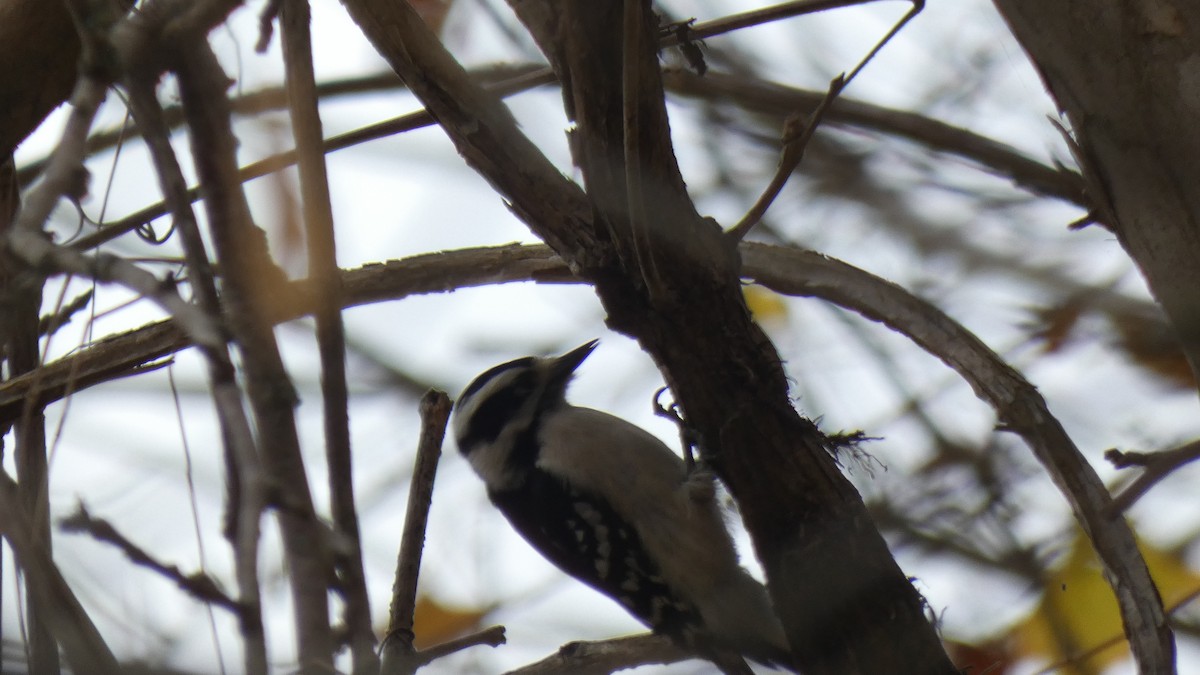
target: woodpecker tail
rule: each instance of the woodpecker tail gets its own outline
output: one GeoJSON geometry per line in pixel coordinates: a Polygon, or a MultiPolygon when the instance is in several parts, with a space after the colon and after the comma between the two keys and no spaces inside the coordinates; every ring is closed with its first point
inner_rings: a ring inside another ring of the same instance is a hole
{"type": "Polygon", "coordinates": [[[737,652],[762,664],[795,670],[794,661],[782,626],[774,612],[765,587],[739,567],[739,573],[713,590],[709,599],[712,603],[700,609],[704,623],[713,640],[719,647],[737,652]]]}

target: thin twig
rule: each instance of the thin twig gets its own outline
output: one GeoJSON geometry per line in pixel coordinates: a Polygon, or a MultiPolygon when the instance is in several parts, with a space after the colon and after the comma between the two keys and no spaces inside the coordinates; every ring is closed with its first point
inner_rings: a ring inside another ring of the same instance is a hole
{"type": "Polygon", "coordinates": [[[1200,439],[1173,449],[1150,453],[1123,452],[1113,449],[1106,451],[1104,457],[1118,469],[1141,465],[1145,470],[1114,498],[1111,507],[1113,514],[1121,513],[1129,509],[1136,501],[1156,484],[1181,467],[1200,458],[1200,439]]]}
{"type": "Polygon", "coordinates": [[[840,75],[832,80],[825,95],[811,115],[805,116],[799,112],[789,117],[784,123],[783,140],[784,149],[775,172],[766,188],[750,209],[737,224],[727,231],[726,235],[733,241],[741,241],[755,225],[759,223],[770,206],[776,199],[802,160],[807,146],[833,100],[838,96],[848,82],[840,75]]]}
{"type": "Polygon", "coordinates": [[[93,518],[81,502],[75,513],[59,521],[59,526],[64,532],[85,533],[97,540],[111,544],[120,550],[135,564],[150,569],[176,584],[179,588],[201,602],[222,607],[236,614],[240,614],[242,608],[240,604],[223,592],[212,578],[202,572],[186,575],[176,566],[163,563],[124,536],[110,523],[103,519],[93,518]]]}
{"type": "Polygon", "coordinates": [[[663,635],[645,634],[600,641],[566,643],[555,653],[535,663],[511,671],[506,675],[553,675],[563,673],[572,673],[576,675],[606,675],[616,671],[645,665],[658,664],[666,665],[698,657],[683,650],[663,635]]]}
{"type": "MultiPolygon", "coordinates": [[[[493,626],[477,632],[447,641],[424,649],[417,656],[421,666],[426,665],[446,656],[453,654],[471,647],[484,645],[493,647],[497,647],[506,643],[505,626],[493,626]]],[[[382,675],[391,675],[386,670],[382,675]]]]}
{"type": "Polygon", "coordinates": [[[39,317],[38,334],[42,336],[52,335],[69,322],[75,314],[87,307],[93,298],[94,290],[88,289],[50,314],[39,317]]]}
{"type": "Polygon", "coordinates": [[[726,235],[734,241],[741,241],[762,218],[780,193],[788,180],[802,161],[805,150],[833,102],[857,75],[900,30],[920,12],[924,5],[924,0],[912,0],[913,6],[872,48],[848,74],[839,75],[832,80],[825,95],[812,113],[806,116],[802,110],[796,112],[785,121],[783,136],[784,149],[776,171],[767,187],[749,211],[726,235]],[[801,119],[806,120],[801,128],[801,119]]]}
{"type": "Polygon", "coordinates": [[[444,392],[429,390],[420,401],[421,430],[410,487],[405,520],[398,556],[389,615],[389,626],[381,649],[382,675],[404,675],[414,672],[423,663],[413,647],[414,634],[413,630],[418,581],[428,516],[439,458],[451,409],[451,401],[444,392]]]}
{"type": "MultiPolygon", "coordinates": [[[[742,29],[753,27],[802,15],[865,4],[873,0],[794,0],[773,6],[732,15],[718,19],[697,23],[691,27],[691,39],[705,39],[742,29]]],[[[679,38],[672,33],[664,41],[664,46],[674,46],[679,38]]]]}

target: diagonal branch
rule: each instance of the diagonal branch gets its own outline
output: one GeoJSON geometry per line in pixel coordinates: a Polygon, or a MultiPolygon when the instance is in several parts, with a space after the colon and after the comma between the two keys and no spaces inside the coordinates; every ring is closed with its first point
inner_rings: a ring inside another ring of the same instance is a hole
{"type": "Polygon", "coordinates": [[[177,73],[183,105],[189,125],[196,170],[206,195],[205,206],[217,256],[223,270],[225,314],[242,356],[248,392],[255,419],[264,474],[276,482],[271,495],[280,526],[288,567],[301,672],[317,672],[332,666],[334,644],[328,613],[328,589],[333,577],[330,553],[323,526],[317,519],[300,449],[294,414],[296,394],[283,363],[269,319],[277,299],[274,293],[284,283],[281,272],[270,258],[263,233],[255,226],[237,176],[236,148],[225,91],[229,82],[202,33],[175,36],[180,45],[177,73]]]}
{"type": "Polygon", "coordinates": [[[1131,642],[1154,643],[1165,619],[1160,597],[1125,519],[1113,516],[1111,496],[1091,466],[1087,463],[1035,388],[971,333],[929,304],[895,285],[839,261],[812,252],[750,244],[743,250],[748,268],[754,268],[757,282],[782,293],[823,297],[883,323],[905,335],[955,370],[971,385],[977,395],[995,408],[1002,429],[1021,435],[1065,497],[1096,550],[1115,593],[1131,642]]]}
{"type": "MultiPolygon", "coordinates": [[[[243,660],[246,672],[254,674],[267,672],[267,656],[258,573],[258,556],[262,514],[266,503],[265,485],[252,431],[243,403],[243,396],[225,340],[218,348],[202,348],[221,434],[226,475],[225,488],[227,493],[224,531],[233,548],[240,606],[238,616],[243,642],[243,660]]],[[[162,24],[168,13],[146,12],[118,27],[114,41],[120,46],[129,106],[149,150],[164,199],[182,243],[189,280],[198,307],[212,317],[220,317],[221,309],[208,252],[189,199],[187,184],[171,143],[166,115],[155,93],[161,64],[173,62],[177,44],[162,40],[162,24]]]]}
{"type": "Polygon", "coordinates": [[[7,473],[0,471],[0,531],[10,546],[17,563],[24,572],[26,586],[33,602],[43,610],[46,624],[61,648],[73,670],[104,675],[118,675],[123,670],[64,579],[45,546],[34,530],[29,514],[21,504],[17,485],[7,473]]]}
{"type": "Polygon", "coordinates": [[[594,240],[589,228],[593,213],[580,188],[565,177],[518,128],[510,112],[495,94],[480,87],[442,45],[407,2],[384,2],[377,0],[344,0],[343,4],[368,39],[443,127],[453,131],[450,136],[461,156],[507,200],[514,212],[557,251],[569,251],[574,262],[583,264],[594,240]]]}
{"type": "Polygon", "coordinates": [[[75,513],[59,521],[60,528],[66,532],[87,533],[95,539],[111,544],[123,553],[135,564],[151,570],[176,584],[179,588],[201,602],[218,605],[236,614],[241,614],[242,606],[223,592],[212,578],[203,573],[185,575],[177,566],[163,563],[124,536],[110,523],[103,519],[93,518],[81,502],[75,513]]]}

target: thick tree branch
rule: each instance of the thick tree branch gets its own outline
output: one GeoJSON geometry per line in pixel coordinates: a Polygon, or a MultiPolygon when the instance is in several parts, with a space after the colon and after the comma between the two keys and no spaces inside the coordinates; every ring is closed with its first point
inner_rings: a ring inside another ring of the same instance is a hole
{"type": "Polygon", "coordinates": [[[617,671],[653,664],[669,664],[696,658],[677,646],[664,636],[646,634],[594,642],[571,642],[564,645],[555,653],[539,661],[511,671],[506,675],[554,675],[568,672],[578,675],[607,675],[617,671]]]}
{"type": "MultiPolygon", "coordinates": [[[[597,215],[597,240],[615,253],[601,270],[580,269],[594,284],[613,328],[635,337],[659,365],[689,421],[703,437],[702,453],[732,491],[765,569],[774,604],[786,630],[797,667],[808,674],[885,672],[902,662],[910,673],[953,673],[916,591],[895,563],[859,497],[825,450],[826,441],[815,425],[797,415],[788,397],[788,385],[777,352],[746,309],[741,291],[736,243],[716,223],[699,217],[684,186],[673,153],[655,45],[631,37],[635,19],[644,28],[657,25],[647,3],[626,2],[624,15],[614,2],[512,0],[563,81],[567,111],[576,122],[571,145],[597,215]]],[[[568,260],[572,251],[555,248],[568,260]]],[[[462,131],[446,127],[452,137],[462,131]]]]}
{"type": "Polygon", "coordinates": [[[1028,444],[1066,498],[1105,567],[1124,616],[1130,640],[1154,641],[1159,626],[1145,617],[1164,617],[1161,601],[1127,522],[1113,511],[1111,496],[1090,465],[1086,462],[1036,389],[973,335],[937,309],[896,286],[846,264],[812,252],[750,244],[744,251],[747,267],[754,270],[756,281],[782,293],[820,296],[882,322],[905,335],[958,372],[997,413],[1001,429],[1019,434],[1028,444]]]}
{"type": "MultiPolygon", "coordinates": [[[[452,252],[427,254],[343,272],[343,308],[396,299],[414,294],[446,292],[463,287],[528,280],[556,283],[576,280],[558,257],[547,248],[511,245],[497,248],[464,249],[452,252]]],[[[145,364],[174,353],[191,345],[186,335],[170,321],[160,321],[128,332],[107,337],[71,355],[43,365],[35,372],[0,383],[0,420],[11,421],[19,415],[28,399],[44,406],[72,392],[134,373],[145,364]]],[[[270,321],[277,323],[298,318],[311,311],[312,303],[302,300],[309,295],[309,283],[296,281],[283,296],[301,298],[297,301],[283,301],[271,308],[270,321]]]]}

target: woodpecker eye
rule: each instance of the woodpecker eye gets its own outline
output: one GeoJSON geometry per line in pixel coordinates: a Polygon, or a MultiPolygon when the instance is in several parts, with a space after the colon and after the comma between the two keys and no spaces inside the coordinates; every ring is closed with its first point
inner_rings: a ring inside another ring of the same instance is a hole
{"type": "Polygon", "coordinates": [[[515,376],[512,381],[492,394],[481,402],[471,417],[466,435],[458,441],[464,449],[478,442],[493,442],[535,390],[536,381],[535,374],[531,371],[525,371],[515,376]]]}

